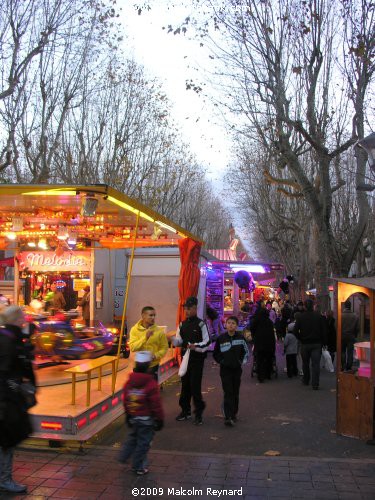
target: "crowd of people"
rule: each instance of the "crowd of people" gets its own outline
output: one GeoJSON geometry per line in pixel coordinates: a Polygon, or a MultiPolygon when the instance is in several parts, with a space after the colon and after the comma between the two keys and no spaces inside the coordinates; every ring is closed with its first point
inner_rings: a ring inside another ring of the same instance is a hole
{"type": "MultiPolygon", "coordinates": [[[[173,345],[180,347],[182,356],[188,360],[181,375],[181,390],[179,400],[180,412],[175,419],[180,422],[193,419],[192,406],[194,410],[193,424],[203,425],[203,415],[206,405],[203,399],[201,387],[205,360],[210,344],[214,341],[213,359],[219,364],[223,395],[222,408],[225,426],[235,427],[239,405],[239,394],[243,366],[249,358],[249,342],[252,346],[253,358],[259,383],[270,379],[275,365],[275,348],[278,341],[283,345],[286,362],[286,373],[289,378],[301,375],[303,385],[312,385],[313,390],[319,389],[320,369],[322,349],[326,348],[333,362],[336,350],[336,329],[333,313],[322,314],[315,308],[313,300],[300,301],[294,305],[287,300],[284,304],[260,301],[256,304],[249,304],[249,318],[245,330],[249,332],[249,337],[238,330],[240,320],[235,316],[229,316],[223,325],[216,311],[207,307],[207,323],[197,316],[197,297],[189,297],[184,304],[186,319],[180,323],[172,340],[173,345]],[[302,371],[298,370],[297,356],[302,359],[302,371]]],[[[133,456],[133,469],[139,475],[147,474],[147,453],[155,431],[164,426],[164,415],[158,390],[156,368],[167,347],[155,324],[155,309],[147,307],[142,310],[142,320],[130,330],[130,346],[136,353],[134,372],[125,386],[124,399],[127,422],[131,429],[120,456],[120,461],[124,462],[133,456]]],[[[351,309],[351,303],[347,301],[342,316],[343,340],[341,361],[343,370],[352,370],[354,340],[358,333],[358,317],[351,309]]]]}
{"type": "MultiPolygon", "coordinates": [[[[224,327],[214,310],[207,317],[211,327],[197,315],[197,297],[188,297],[184,304],[186,319],[180,323],[175,334],[170,340],[174,346],[181,348],[181,356],[186,359],[185,368],[181,373],[180,410],[175,419],[180,422],[190,420],[194,416],[193,423],[198,426],[203,425],[203,415],[206,405],[202,395],[202,380],[205,361],[209,347],[214,340],[213,357],[220,367],[220,375],[223,392],[223,403],[222,408],[225,426],[235,427],[239,406],[239,395],[243,366],[249,358],[249,343],[252,347],[257,376],[260,383],[271,378],[275,363],[275,351],[277,342],[283,345],[286,362],[286,373],[289,378],[299,375],[297,356],[302,357],[302,383],[318,390],[322,349],[326,345],[333,362],[336,349],[336,331],[334,318],[331,312],[324,314],[314,309],[313,301],[299,302],[294,305],[287,301],[278,309],[270,302],[260,301],[251,308],[245,334],[239,331],[239,319],[235,316],[228,316],[224,327]]],[[[120,455],[120,461],[125,462],[132,456],[134,472],[139,476],[148,473],[147,455],[154,433],[164,426],[164,413],[161,402],[158,381],[159,363],[168,350],[168,340],[163,330],[155,324],[156,312],[152,306],[145,306],[141,312],[141,319],[130,329],[129,340],[130,348],[135,354],[135,366],[124,387],[124,403],[127,423],[130,429],[120,455]]],[[[0,489],[12,493],[23,493],[27,488],[13,480],[12,473],[13,448],[32,432],[28,416],[28,399],[24,392],[25,384],[32,388],[35,395],[35,380],[32,367],[32,352],[24,341],[22,330],[25,319],[21,307],[3,305],[0,311],[0,489]]],[[[351,303],[347,300],[342,316],[342,349],[341,370],[352,370],[354,343],[360,327],[358,317],[351,309],[351,303]]]]}

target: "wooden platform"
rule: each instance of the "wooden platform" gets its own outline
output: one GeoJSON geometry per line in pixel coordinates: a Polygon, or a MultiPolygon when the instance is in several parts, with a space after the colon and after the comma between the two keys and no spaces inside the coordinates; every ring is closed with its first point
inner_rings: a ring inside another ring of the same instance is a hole
{"type": "MultiPolygon", "coordinates": [[[[37,371],[37,381],[38,387],[37,396],[38,404],[30,410],[30,414],[34,430],[33,437],[51,440],[67,440],[84,441],[107,426],[115,419],[123,413],[122,389],[132,370],[134,365],[133,359],[135,355],[131,354],[129,358],[120,360],[120,368],[117,374],[114,393],[112,389],[112,376],[110,364],[107,374],[102,376],[101,390],[98,390],[98,384],[91,384],[90,407],[86,406],[87,386],[86,375],[82,376],[83,380],[76,382],[76,396],[74,406],[72,402],[72,392],[71,377],[69,373],[65,373],[69,380],[60,382],[64,377],[64,371],[68,365],[59,365],[55,367],[45,368],[37,371]],[[56,374],[56,385],[40,385],[51,380],[54,373],[56,374]],[[43,373],[44,369],[49,371],[43,373]]],[[[159,372],[159,383],[161,384],[177,372],[177,365],[173,355],[173,351],[171,348],[161,362],[159,372]]]]}
{"type": "MultiPolygon", "coordinates": [[[[72,360],[67,363],[42,368],[38,368],[38,364],[34,364],[34,370],[37,381],[37,385],[39,388],[49,386],[54,386],[62,384],[71,384],[71,376],[65,370],[84,363],[84,360],[72,360]]],[[[134,363],[128,359],[120,358],[118,370],[121,371],[128,367],[129,363],[134,363]]],[[[111,374],[111,367],[109,366],[103,368],[103,375],[111,374]]],[[[84,380],[84,376],[77,375],[77,380],[84,380]]],[[[94,372],[91,378],[96,378],[98,374],[94,372]]]]}
{"type": "MultiPolygon", "coordinates": [[[[37,396],[38,404],[30,410],[30,414],[37,415],[66,416],[74,416],[87,410],[86,403],[86,377],[82,376],[81,381],[77,381],[76,386],[76,405],[71,405],[71,376],[67,372],[67,382],[61,383],[54,385],[38,386],[37,396]]],[[[94,406],[104,399],[112,394],[112,377],[110,367],[107,375],[103,375],[102,380],[102,391],[97,390],[96,384],[92,384],[91,395],[91,406],[94,406]]],[[[130,357],[128,360],[121,360],[122,368],[117,374],[115,392],[119,391],[123,386],[133,368],[133,363],[130,357]]]]}

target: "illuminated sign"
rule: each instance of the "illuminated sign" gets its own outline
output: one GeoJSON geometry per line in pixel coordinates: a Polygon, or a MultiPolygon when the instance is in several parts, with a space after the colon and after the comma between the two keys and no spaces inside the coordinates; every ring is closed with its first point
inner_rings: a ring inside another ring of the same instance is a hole
{"type": "Polygon", "coordinates": [[[72,271],[76,270],[89,272],[91,260],[89,252],[77,251],[65,252],[61,255],[57,256],[55,252],[49,251],[44,251],[42,252],[21,252],[18,256],[20,270],[25,270],[26,268],[31,271],[42,271],[46,272],[57,271],[72,271]]]}

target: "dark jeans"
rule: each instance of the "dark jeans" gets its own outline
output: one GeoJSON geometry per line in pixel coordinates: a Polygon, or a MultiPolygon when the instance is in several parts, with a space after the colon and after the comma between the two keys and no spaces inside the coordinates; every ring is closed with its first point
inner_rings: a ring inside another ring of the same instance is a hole
{"type": "Polygon", "coordinates": [[[224,392],[224,410],[225,418],[235,418],[238,412],[239,402],[239,393],[241,381],[242,369],[240,365],[238,368],[230,368],[222,366],[220,368],[220,375],[222,383],[222,387],[224,392]]]}
{"type": "Polygon", "coordinates": [[[158,376],[159,364],[155,366],[149,368],[148,372],[153,376],[157,383],[158,381],[158,376]]]}
{"type": "Polygon", "coordinates": [[[0,482],[2,483],[8,481],[12,479],[12,471],[13,461],[14,447],[6,448],[0,447],[0,482]]]}
{"type": "Polygon", "coordinates": [[[155,432],[153,426],[153,419],[149,419],[151,420],[146,424],[139,420],[133,420],[133,424],[129,431],[127,438],[120,453],[120,461],[124,462],[132,456],[132,465],[135,470],[139,470],[147,467],[147,454],[155,432]]]}
{"type": "Polygon", "coordinates": [[[273,361],[274,357],[274,352],[270,351],[256,350],[256,362],[258,381],[262,381],[266,378],[271,379],[273,361]]]}
{"type": "Polygon", "coordinates": [[[354,347],[355,339],[353,338],[347,338],[343,337],[342,340],[341,364],[342,371],[343,370],[350,370],[352,369],[353,361],[354,347]]]}
{"type": "Polygon", "coordinates": [[[297,354],[286,354],[286,358],[287,374],[289,378],[293,377],[294,376],[298,376],[297,358],[297,354]]]}
{"type": "Polygon", "coordinates": [[[205,406],[205,404],[202,398],[201,386],[204,364],[204,358],[200,359],[191,359],[190,357],[187,370],[185,375],[181,377],[181,391],[179,400],[179,404],[183,412],[187,414],[191,412],[191,398],[193,400],[196,416],[201,417],[205,406]]]}
{"type": "Polygon", "coordinates": [[[321,354],[322,348],[321,344],[317,344],[301,344],[301,354],[303,366],[303,381],[307,386],[310,381],[310,361],[311,359],[312,371],[312,387],[319,387],[320,367],[321,354]]]}

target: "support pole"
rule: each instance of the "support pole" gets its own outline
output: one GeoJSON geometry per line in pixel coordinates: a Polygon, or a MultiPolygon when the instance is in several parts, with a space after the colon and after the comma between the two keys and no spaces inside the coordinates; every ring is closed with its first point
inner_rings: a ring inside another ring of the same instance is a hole
{"type": "Polygon", "coordinates": [[[118,368],[121,351],[121,347],[123,338],[126,311],[127,307],[128,297],[131,279],[133,263],[135,251],[137,236],[140,215],[138,211],[137,215],[132,248],[130,261],[128,271],[126,288],[123,307],[120,335],[118,346],[118,349],[116,362],[115,377],[113,389],[113,393],[115,392],[115,388],[116,384],[118,368]]]}
{"type": "Polygon", "coordinates": [[[96,292],[95,287],[96,286],[95,279],[95,258],[94,249],[95,248],[91,247],[90,252],[90,277],[89,275],[90,281],[90,297],[89,295],[90,300],[89,304],[90,318],[90,326],[94,326],[95,305],[94,300],[95,302],[95,296],[96,292]]]}
{"type": "Polygon", "coordinates": [[[14,289],[13,304],[15,305],[19,305],[20,282],[20,274],[18,256],[18,246],[15,251],[14,264],[14,289]]]}

